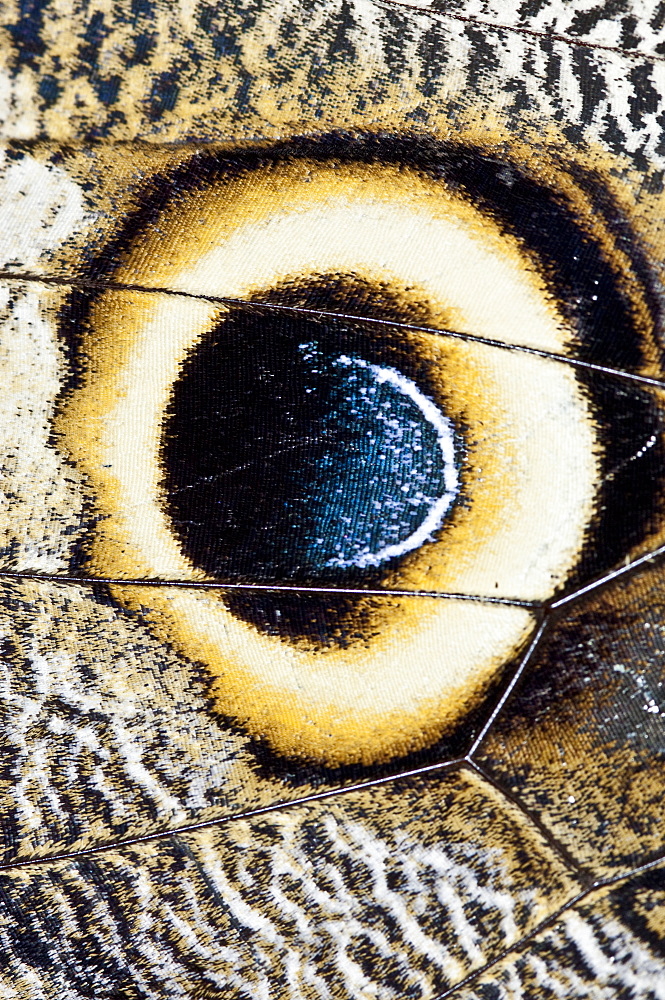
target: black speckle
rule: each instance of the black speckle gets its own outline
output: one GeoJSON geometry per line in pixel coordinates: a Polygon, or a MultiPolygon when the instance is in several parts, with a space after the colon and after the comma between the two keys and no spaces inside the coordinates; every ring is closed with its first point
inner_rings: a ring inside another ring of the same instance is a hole
{"type": "Polygon", "coordinates": [[[179,89],[176,70],[171,70],[160,74],[154,81],[151,89],[149,113],[151,119],[155,121],[161,118],[165,112],[173,111],[177,100],[179,89]]]}

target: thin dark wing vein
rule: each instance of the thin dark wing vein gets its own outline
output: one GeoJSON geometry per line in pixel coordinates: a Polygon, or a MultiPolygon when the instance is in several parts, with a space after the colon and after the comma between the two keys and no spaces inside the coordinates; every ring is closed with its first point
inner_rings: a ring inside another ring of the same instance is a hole
{"type": "Polygon", "coordinates": [[[87,291],[124,291],[166,295],[263,312],[277,311],[282,313],[340,320],[417,333],[426,333],[540,357],[581,369],[619,378],[636,384],[665,389],[665,380],[626,371],[524,345],[512,344],[464,332],[360,315],[268,302],[260,302],[235,297],[211,295],[136,284],[40,275],[0,270],[0,280],[6,281],[44,284],[87,291]]]}
{"type": "Polygon", "coordinates": [[[408,10],[414,15],[424,15],[438,21],[455,20],[497,32],[502,31],[507,31],[549,41],[558,41],[573,47],[579,47],[616,53],[626,57],[648,61],[665,61],[665,57],[657,54],[646,53],[636,50],[578,39],[564,34],[542,31],[535,29],[513,25],[503,24],[441,10],[416,6],[395,0],[374,0],[377,6],[385,6],[397,8],[405,14],[408,10]]]}
{"type": "Polygon", "coordinates": [[[565,866],[575,873],[581,883],[585,886],[590,887],[594,885],[593,875],[584,869],[535,814],[534,814],[523,804],[521,800],[507,789],[490,774],[483,769],[476,761],[467,756],[467,762],[478,774],[485,781],[504,797],[511,805],[519,810],[547,842],[551,850],[556,853],[565,866]]]}
{"type": "Polygon", "coordinates": [[[292,799],[247,810],[232,813],[225,817],[188,824],[130,838],[126,838],[73,851],[28,858],[20,858],[11,862],[0,864],[0,871],[71,860],[104,852],[114,851],[144,843],[186,834],[227,824],[231,822],[248,819],[325,800],[387,784],[400,779],[417,777],[439,771],[448,771],[461,768],[468,762],[463,758],[453,759],[375,778],[342,787],[333,788],[292,799]]]}
{"type": "Polygon", "coordinates": [[[453,986],[433,998],[433,1000],[448,1000],[459,990],[471,985],[491,969],[518,952],[523,946],[538,935],[552,926],[570,909],[582,902],[594,889],[585,889],[579,893],[526,934],[515,943],[453,986]]]}
{"type": "Polygon", "coordinates": [[[407,590],[391,588],[360,588],[289,584],[277,582],[262,583],[149,578],[132,578],[46,574],[16,570],[0,570],[0,580],[30,580],[73,585],[91,586],[99,585],[155,587],[176,587],[188,589],[202,589],[238,591],[256,591],[337,594],[360,596],[385,596],[437,598],[524,607],[536,611],[554,611],[571,604],[611,584],[617,579],[627,577],[659,559],[665,554],[664,544],[564,595],[547,601],[531,601],[510,597],[424,590],[407,590]]]}
{"type": "Polygon", "coordinates": [[[99,585],[137,587],[175,587],[185,589],[232,591],[255,591],[309,593],[362,596],[380,596],[434,598],[516,606],[538,611],[542,606],[540,602],[509,598],[437,591],[319,586],[304,584],[256,583],[148,578],[134,578],[41,574],[30,571],[0,570],[0,579],[57,583],[67,585],[95,586],[99,585]]]}
{"type": "Polygon", "coordinates": [[[482,976],[505,960],[518,953],[523,946],[556,923],[564,914],[578,905],[598,889],[609,888],[633,878],[642,873],[661,865],[665,859],[665,851],[655,859],[614,876],[596,880],[587,888],[571,899],[503,952],[452,987],[437,995],[433,1000],[446,1000],[453,997],[457,991],[471,985],[482,976]]]}
{"type": "Polygon", "coordinates": [[[522,658],[511,680],[499,698],[482,728],[469,749],[466,756],[470,764],[477,770],[480,770],[473,757],[508,702],[540,645],[549,622],[549,617],[544,617],[522,658]]]}
{"type": "Polygon", "coordinates": [[[577,601],[581,598],[596,591],[621,578],[626,577],[652,563],[665,554],[665,544],[664,544],[640,557],[612,570],[600,577],[582,586],[576,590],[562,597],[553,600],[548,606],[550,610],[556,610],[577,601]]]}

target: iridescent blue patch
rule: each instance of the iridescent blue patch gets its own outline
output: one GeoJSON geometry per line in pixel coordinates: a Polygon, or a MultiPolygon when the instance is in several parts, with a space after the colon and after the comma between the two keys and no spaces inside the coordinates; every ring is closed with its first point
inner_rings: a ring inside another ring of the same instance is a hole
{"type": "Polygon", "coordinates": [[[361,358],[344,355],[325,357],[312,342],[298,348],[310,368],[304,392],[325,394],[325,415],[321,421],[321,435],[328,445],[319,460],[315,480],[312,484],[309,511],[312,535],[301,556],[312,566],[369,568],[418,548],[440,527],[460,488],[455,459],[455,438],[453,424],[418,388],[414,382],[392,368],[371,364],[361,358]]]}

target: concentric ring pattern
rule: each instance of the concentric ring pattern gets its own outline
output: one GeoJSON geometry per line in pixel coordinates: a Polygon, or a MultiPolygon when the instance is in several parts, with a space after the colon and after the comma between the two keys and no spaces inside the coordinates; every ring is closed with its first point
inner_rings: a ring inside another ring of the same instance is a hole
{"type": "Polygon", "coordinates": [[[599,562],[595,541],[611,532],[624,553],[643,529],[645,510],[617,519],[626,492],[607,496],[604,473],[617,462],[616,420],[630,421],[635,434],[651,428],[648,403],[618,412],[566,358],[574,355],[608,365],[653,352],[650,291],[630,269],[630,244],[615,245],[583,189],[552,190],[510,162],[498,165],[479,149],[405,137],[327,135],[226,154],[196,156],[175,172],[155,179],[115,239],[112,289],[83,296],[78,386],[66,396],[57,427],[67,451],[92,484],[101,519],[89,545],[86,570],[100,577],[331,587],[326,613],[306,620],[307,595],[214,593],[194,590],[122,592],[121,601],[143,609],[155,630],[212,672],[219,709],[285,756],[305,756],[330,765],[377,762],[421,749],[451,730],[491,689],[534,631],[533,603],[546,601],[592,562],[598,572],[615,553],[606,545],[599,562]],[[558,224],[558,244],[543,239],[543,214],[558,224]],[[422,603],[408,595],[424,591],[460,596],[422,603]],[[407,592],[386,599],[367,590],[407,592]]]}

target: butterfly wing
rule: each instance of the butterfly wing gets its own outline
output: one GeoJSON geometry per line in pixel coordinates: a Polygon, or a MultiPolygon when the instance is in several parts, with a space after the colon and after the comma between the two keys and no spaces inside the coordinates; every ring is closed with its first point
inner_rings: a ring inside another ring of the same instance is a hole
{"type": "Polygon", "coordinates": [[[3,496],[1,593],[3,686],[2,995],[13,998],[436,997],[663,997],[662,726],[663,367],[662,356],[662,20],[655,11],[542,7],[457,9],[368,2],[202,4],[98,3],[60,11],[46,3],[6,5],[2,199],[3,496]]]}

